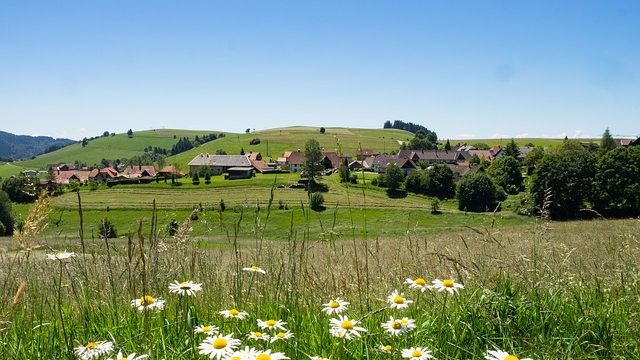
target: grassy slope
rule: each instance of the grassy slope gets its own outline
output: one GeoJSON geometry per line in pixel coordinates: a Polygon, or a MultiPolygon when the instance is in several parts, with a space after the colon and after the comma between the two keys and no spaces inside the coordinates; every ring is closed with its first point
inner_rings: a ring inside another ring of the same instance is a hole
{"type": "Polygon", "coordinates": [[[10,163],[2,163],[4,164],[0,164],[0,178],[6,178],[17,174],[26,169],[27,168],[10,163]]]}
{"type": "Polygon", "coordinates": [[[155,146],[169,149],[179,140],[172,138],[175,134],[178,138],[186,136],[192,138],[197,135],[201,136],[213,132],[211,131],[175,130],[173,129],[157,129],[144,131],[135,132],[133,138],[128,138],[126,134],[118,134],[115,136],[103,137],[90,141],[88,145],[84,148],[79,144],[74,144],[54,152],[41,155],[33,159],[17,163],[17,165],[29,168],[45,168],[48,164],[64,162],[72,163],[76,160],[80,160],[89,164],[100,163],[101,159],[105,158],[113,160],[120,158],[127,158],[144,153],[144,148],[148,146],[155,146]]]}
{"type": "MultiPolygon", "coordinates": [[[[530,142],[536,146],[548,147],[552,147],[557,146],[562,144],[564,140],[563,139],[545,138],[516,138],[514,140],[518,146],[524,146],[530,142]]],[[[450,140],[450,144],[454,145],[458,143],[465,143],[470,145],[478,143],[484,143],[490,146],[505,146],[512,140],[509,138],[504,138],[502,139],[474,139],[454,140],[450,140]]],[[[577,139],[585,142],[594,141],[599,143],[599,139],[577,139]]]]}
{"type": "Polygon", "coordinates": [[[327,151],[338,151],[338,141],[344,154],[348,153],[354,155],[359,145],[366,149],[376,150],[382,152],[396,152],[399,147],[398,140],[403,141],[412,137],[411,133],[405,131],[393,129],[365,129],[343,128],[326,128],[326,134],[319,134],[319,128],[311,127],[288,127],[289,128],[263,130],[248,134],[228,134],[226,138],[219,139],[173,157],[167,159],[167,163],[176,163],[184,169],[188,167],[185,165],[200,153],[215,153],[217,149],[223,149],[229,154],[239,154],[242,147],[246,153],[250,151],[257,151],[262,153],[263,157],[267,159],[271,158],[275,161],[285,151],[293,151],[297,149],[303,149],[306,141],[315,137],[327,151]],[[256,146],[248,143],[255,138],[259,138],[262,142],[256,146]],[[267,153],[267,142],[270,150],[267,153]]]}

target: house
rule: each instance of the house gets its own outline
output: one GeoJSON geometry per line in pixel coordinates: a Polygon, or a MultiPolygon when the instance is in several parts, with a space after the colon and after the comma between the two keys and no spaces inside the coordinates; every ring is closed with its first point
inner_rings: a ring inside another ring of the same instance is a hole
{"type": "Polygon", "coordinates": [[[156,176],[156,171],[154,166],[150,166],[140,165],[136,166],[131,164],[125,168],[121,173],[123,177],[131,179],[148,178],[152,178],[156,176]]]}
{"type": "Polygon", "coordinates": [[[252,177],[253,175],[254,168],[250,166],[248,167],[231,167],[227,169],[225,175],[225,179],[231,180],[236,179],[247,179],[252,177]]]}
{"type": "Polygon", "coordinates": [[[288,151],[284,152],[283,157],[278,158],[278,165],[288,167],[291,171],[296,172],[300,171],[304,162],[304,156],[303,152],[299,149],[296,151],[288,151]]]}
{"type": "Polygon", "coordinates": [[[75,179],[79,181],[80,183],[84,184],[88,182],[91,171],[87,170],[77,170],[74,175],[75,179]]]}
{"type": "Polygon", "coordinates": [[[505,154],[502,147],[500,146],[495,146],[489,149],[492,159],[497,159],[501,158],[505,156],[505,154]]]}
{"type": "Polygon", "coordinates": [[[472,165],[467,162],[455,164],[447,164],[453,172],[454,176],[454,182],[466,175],[473,174],[480,172],[484,172],[484,167],[481,165],[472,165]]]}
{"type": "Polygon", "coordinates": [[[373,168],[374,172],[381,173],[386,172],[386,169],[389,164],[394,164],[400,167],[400,168],[406,176],[410,170],[416,170],[416,165],[414,161],[410,159],[400,158],[398,156],[388,155],[378,155],[373,162],[373,168]]]}
{"type": "Polygon", "coordinates": [[[250,162],[252,167],[258,172],[263,173],[264,171],[272,169],[272,167],[270,166],[264,161],[260,152],[251,152],[245,156],[249,157],[248,158],[250,162]]]}
{"type": "Polygon", "coordinates": [[[636,139],[630,143],[630,146],[640,146],[640,137],[636,139]]]}
{"type": "Polygon", "coordinates": [[[159,170],[157,174],[157,175],[166,179],[177,178],[183,177],[185,174],[181,171],[174,165],[168,165],[159,170]]]}
{"type": "Polygon", "coordinates": [[[455,164],[459,162],[465,161],[472,156],[467,152],[432,150],[400,150],[398,154],[398,158],[405,159],[409,159],[416,163],[420,161],[424,161],[428,163],[438,163],[455,164]]]}
{"type": "Polygon", "coordinates": [[[535,148],[532,146],[526,146],[524,147],[519,147],[519,153],[518,158],[520,159],[524,159],[527,155],[530,152],[535,148]]]}
{"type": "Polygon", "coordinates": [[[36,170],[24,170],[23,172],[22,170],[22,175],[25,176],[37,176],[39,172],[36,170]]]}
{"type": "Polygon", "coordinates": [[[349,170],[353,171],[354,170],[359,170],[363,168],[363,161],[355,160],[353,161],[351,161],[348,165],[349,170]]]}
{"type": "Polygon", "coordinates": [[[341,157],[335,152],[322,151],[322,155],[323,157],[321,162],[323,163],[324,169],[336,169],[340,167],[341,163],[341,157]]]}
{"type": "Polygon", "coordinates": [[[470,155],[473,156],[475,155],[476,156],[480,159],[482,160],[491,161],[493,158],[492,154],[490,150],[469,150],[470,155]]]}
{"type": "Polygon", "coordinates": [[[629,138],[625,138],[627,139],[614,139],[614,141],[617,147],[622,147],[637,146],[638,144],[638,139],[640,139],[640,138],[635,139],[629,138]]]}
{"type": "Polygon", "coordinates": [[[362,166],[366,169],[371,169],[373,168],[373,164],[375,161],[376,157],[374,156],[371,156],[367,157],[360,161],[362,162],[362,166]]]}
{"type": "Polygon", "coordinates": [[[102,169],[93,169],[90,173],[89,178],[100,182],[104,182],[117,179],[121,177],[119,173],[114,168],[110,167],[106,167],[102,169]]]}
{"type": "Polygon", "coordinates": [[[223,173],[226,173],[229,168],[238,167],[252,167],[251,161],[249,159],[246,155],[213,155],[201,153],[195,157],[188,163],[189,169],[191,173],[199,172],[205,168],[209,168],[212,175],[219,175],[223,173]]]}
{"type": "Polygon", "coordinates": [[[76,175],[77,170],[69,170],[65,171],[57,170],[52,174],[51,182],[57,184],[63,185],[67,185],[73,180],[80,181],[80,180],[76,175]]]}
{"type": "Polygon", "coordinates": [[[358,149],[356,152],[356,159],[359,160],[363,160],[368,157],[374,157],[380,155],[380,152],[369,149],[358,149]]]}

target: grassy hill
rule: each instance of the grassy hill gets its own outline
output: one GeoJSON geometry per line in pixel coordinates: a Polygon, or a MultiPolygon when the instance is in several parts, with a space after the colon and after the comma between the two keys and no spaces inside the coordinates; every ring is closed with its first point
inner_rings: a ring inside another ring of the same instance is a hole
{"type": "MultiPolygon", "coordinates": [[[[534,144],[536,146],[549,147],[553,147],[561,145],[565,139],[555,138],[515,138],[514,140],[518,146],[525,146],[530,143],[534,144]]],[[[511,140],[511,138],[503,138],[501,139],[495,138],[491,139],[478,139],[450,140],[452,146],[459,143],[462,144],[467,143],[465,144],[472,145],[478,143],[484,143],[490,146],[506,146],[511,140]]],[[[593,141],[599,143],[600,139],[578,139],[576,140],[588,142],[593,141]]]]}
{"type": "Polygon", "coordinates": [[[41,169],[45,168],[48,164],[65,162],[72,163],[76,160],[81,161],[90,165],[95,163],[99,164],[102,158],[114,160],[120,158],[128,158],[144,153],[144,148],[148,146],[155,146],[169,149],[177,142],[180,137],[188,137],[192,138],[197,135],[200,136],[211,133],[213,131],[197,130],[155,129],[151,130],[135,132],[133,137],[129,138],[125,133],[107,137],[101,137],[90,141],[88,145],[84,148],[79,144],[74,144],[59,150],[39,156],[34,159],[16,163],[17,166],[28,168],[41,169]]]}
{"type": "Polygon", "coordinates": [[[225,137],[208,143],[201,146],[167,159],[167,163],[175,163],[183,169],[187,169],[187,165],[198,153],[214,153],[219,149],[223,149],[229,154],[239,154],[242,148],[247,153],[251,151],[262,153],[263,157],[267,159],[271,158],[275,161],[285,151],[292,151],[304,148],[304,144],[308,139],[315,138],[319,141],[320,145],[328,151],[337,151],[340,147],[342,152],[354,155],[359,145],[364,149],[370,149],[382,152],[396,152],[399,147],[399,141],[405,141],[411,138],[412,134],[403,130],[389,129],[326,128],[326,132],[322,135],[317,127],[287,127],[258,131],[248,134],[229,134],[225,137]],[[257,145],[249,145],[250,141],[255,138],[259,138],[261,142],[257,145]]]}

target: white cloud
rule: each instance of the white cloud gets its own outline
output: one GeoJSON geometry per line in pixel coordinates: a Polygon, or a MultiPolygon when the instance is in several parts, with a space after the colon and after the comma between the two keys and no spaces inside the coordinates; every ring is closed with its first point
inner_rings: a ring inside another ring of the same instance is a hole
{"type": "Polygon", "coordinates": [[[494,139],[511,138],[511,136],[507,134],[502,134],[496,133],[492,135],[489,137],[492,139],[494,139]]]}
{"type": "Polygon", "coordinates": [[[454,139],[471,139],[476,138],[476,135],[474,134],[466,134],[462,133],[464,134],[457,134],[452,137],[454,139]]]}
{"type": "Polygon", "coordinates": [[[527,133],[521,133],[523,134],[518,134],[513,137],[515,138],[528,138],[529,136],[529,134],[527,133]]]}

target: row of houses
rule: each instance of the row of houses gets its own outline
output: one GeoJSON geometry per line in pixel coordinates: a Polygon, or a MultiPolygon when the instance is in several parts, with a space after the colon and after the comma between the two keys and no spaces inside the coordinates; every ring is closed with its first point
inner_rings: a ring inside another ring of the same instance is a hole
{"type": "Polygon", "coordinates": [[[136,165],[130,165],[123,168],[119,171],[112,167],[88,169],[85,168],[77,169],[71,165],[61,164],[62,165],[52,167],[50,171],[50,182],[67,186],[72,181],[77,181],[83,184],[91,180],[99,182],[114,181],[128,179],[153,179],[159,177],[169,178],[173,176],[183,176],[184,174],[173,165],[166,166],[162,169],[158,171],[154,166],[136,165]]]}

